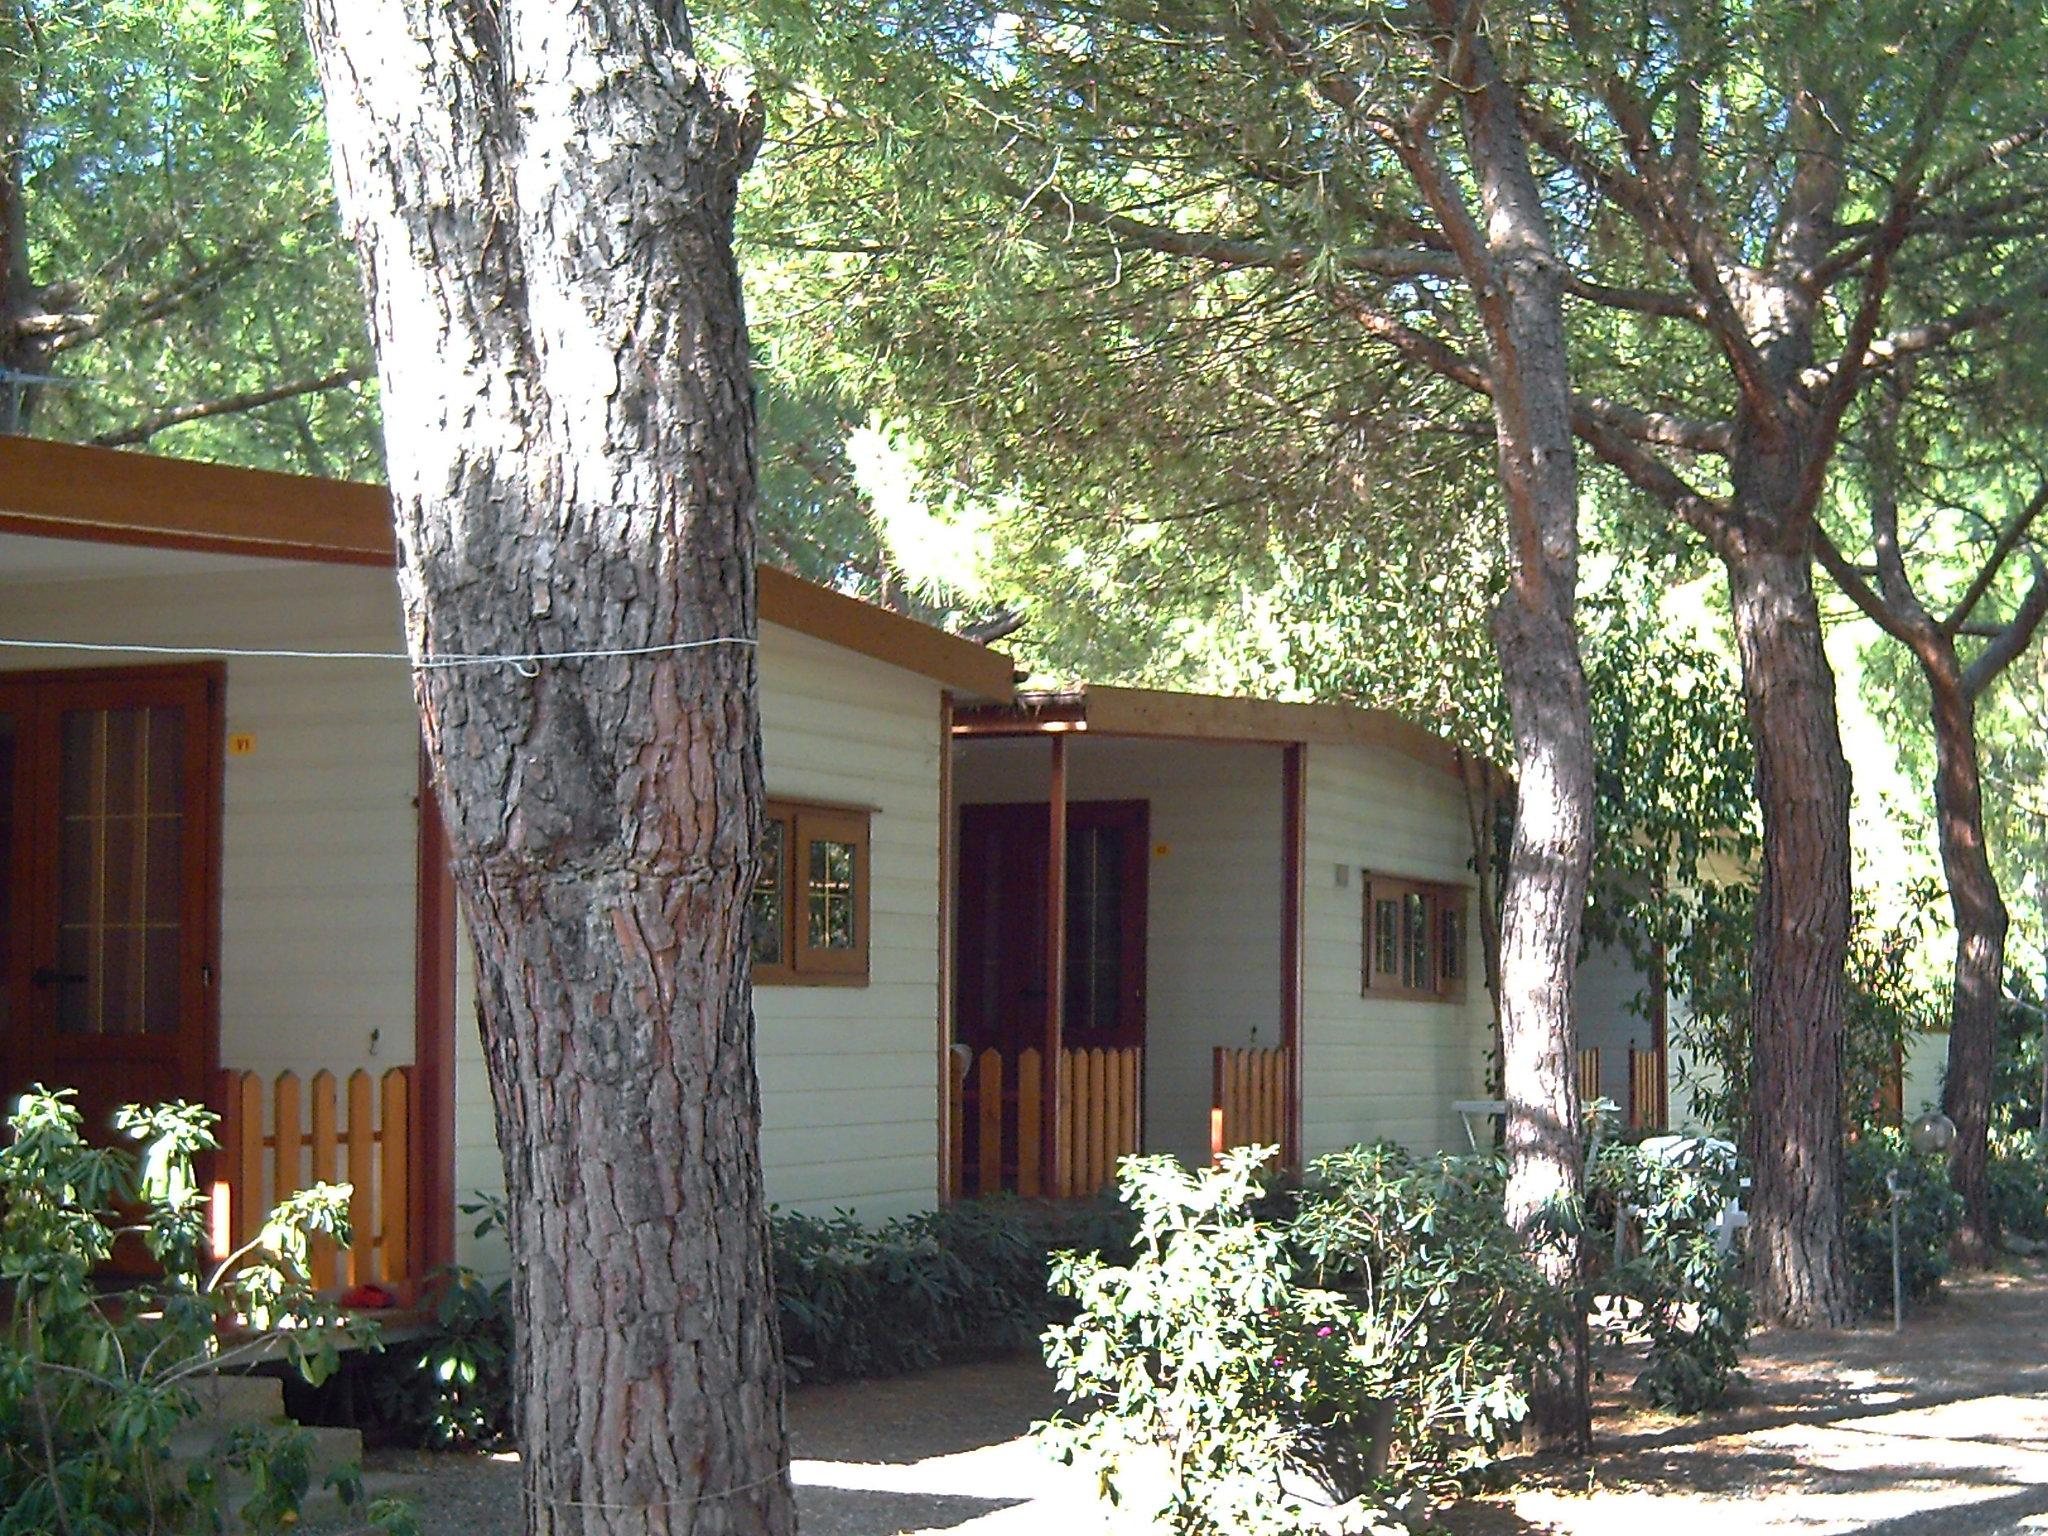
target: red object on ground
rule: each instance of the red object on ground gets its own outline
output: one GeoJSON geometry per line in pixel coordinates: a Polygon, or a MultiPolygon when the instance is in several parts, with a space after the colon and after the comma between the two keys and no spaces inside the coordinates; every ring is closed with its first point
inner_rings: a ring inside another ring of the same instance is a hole
{"type": "Polygon", "coordinates": [[[339,1298],[340,1306],[358,1310],[388,1309],[398,1304],[395,1294],[383,1286],[372,1283],[364,1283],[353,1287],[339,1298]]]}

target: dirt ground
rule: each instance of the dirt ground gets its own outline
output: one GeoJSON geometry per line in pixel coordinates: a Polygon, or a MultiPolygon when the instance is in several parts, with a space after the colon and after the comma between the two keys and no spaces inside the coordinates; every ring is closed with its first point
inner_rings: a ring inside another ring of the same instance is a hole
{"type": "MultiPolygon", "coordinates": [[[[1597,1408],[1598,1453],[1589,1463],[1509,1465],[1510,1489],[1465,1503],[1444,1522],[1456,1536],[1684,1536],[1756,1531],[1818,1536],[1971,1536],[2048,1530],[2048,1266],[2036,1262],[1954,1283],[1898,1337],[1881,1328],[1830,1335],[1759,1334],[1746,1361],[1747,1382],[1727,1409],[1694,1421],[1645,1414],[1628,1403],[1629,1362],[1608,1361],[1597,1408]]],[[[799,1388],[791,1396],[795,1475],[805,1536],[890,1536],[935,1530],[974,1536],[1089,1536],[1112,1528],[1085,1477],[1044,1461],[1028,1439],[1029,1425],[1053,1406],[1046,1375],[1033,1361],[951,1368],[893,1381],[799,1388]]],[[[518,1464],[511,1458],[383,1457],[378,1481],[413,1500],[428,1536],[496,1536],[517,1531],[518,1464]]]]}

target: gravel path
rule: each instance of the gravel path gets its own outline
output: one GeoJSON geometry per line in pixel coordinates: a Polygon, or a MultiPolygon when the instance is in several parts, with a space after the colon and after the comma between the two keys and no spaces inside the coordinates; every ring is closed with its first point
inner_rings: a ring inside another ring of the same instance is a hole
{"type": "MultiPolygon", "coordinates": [[[[1445,1522],[1455,1536],[1703,1536],[1737,1532],[1797,1532],[1801,1536],[1978,1536],[2048,1530],[2048,1267],[2036,1263],[1955,1283],[1900,1336],[1874,1329],[1831,1335],[1759,1335],[1745,1364],[1749,1382],[1725,1411],[1690,1421],[1640,1413],[1626,1399],[1630,1362],[1613,1360],[1602,1384],[1597,1425],[1600,1454],[1585,1464],[1511,1464],[1512,1491],[1460,1505],[1445,1522]]],[[[804,1536],[889,1536],[937,1530],[972,1536],[1096,1536],[1110,1527],[1084,1476],[1046,1462],[1028,1441],[1028,1426],[1054,1406],[1044,1371],[1030,1360],[943,1369],[900,1380],[798,1388],[790,1399],[796,1477],[804,1536]]],[[[375,1458],[375,1481],[411,1499],[427,1536],[511,1536],[518,1531],[516,1460],[454,1456],[375,1458]]]]}

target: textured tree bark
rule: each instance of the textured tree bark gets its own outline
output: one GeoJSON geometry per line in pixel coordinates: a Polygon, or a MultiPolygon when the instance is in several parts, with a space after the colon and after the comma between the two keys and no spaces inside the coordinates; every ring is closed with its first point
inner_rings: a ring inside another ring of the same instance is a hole
{"type": "Polygon", "coordinates": [[[758,139],[757,111],[696,65],[681,7],[584,0],[445,6],[433,0],[309,0],[345,217],[363,262],[379,362],[409,640],[419,658],[549,653],[560,660],[420,669],[417,690],[478,962],[480,1013],[509,1195],[527,1530],[548,1533],[780,1533],[794,1529],[760,1168],[746,915],[761,794],[755,668],[753,400],[731,231],[738,182],[758,139]]]}
{"type": "MultiPolygon", "coordinates": [[[[1508,1106],[1506,1217],[1549,1280],[1575,1299],[1583,1286],[1583,1256],[1578,1234],[1583,1176],[1573,993],[1580,932],[1593,852],[1595,788],[1590,706],[1577,640],[1578,500],[1561,274],[1515,103],[1482,32],[1463,43],[1470,69],[1458,93],[1465,140],[1479,186],[1487,271],[1472,274],[1487,320],[1499,465],[1508,508],[1509,583],[1492,623],[1510,712],[1518,779],[1516,813],[1504,886],[1498,961],[1503,1095],[1508,1106]]],[[[1532,1371],[1531,1428],[1540,1447],[1574,1455],[1591,1450],[1588,1345],[1584,1309],[1574,1304],[1566,1332],[1532,1371]]],[[[1454,28],[1458,7],[1439,6],[1441,23],[1454,28]]]]}
{"type": "Polygon", "coordinates": [[[1747,1150],[1753,1164],[1750,1256],[1760,1311],[1768,1320],[1798,1327],[1837,1327],[1854,1319],[1843,1226],[1845,1174],[1842,1129],[1844,978],[1850,915],[1848,767],[1841,748],[1833,675],[1825,656],[1807,539],[1754,520],[1727,531],[1722,540],[1747,712],[1756,744],[1763,841],[1750,1000],[1752,1066],[1747,1150]]]}
{"type": "Polygon", "coordinates": [[[27,432],[37,391],[18,376],[39,373],[47,363],[47,347],[33,335],[30,326],[44,310],[31,268],[22,166],[24,126],[21,85],[12,72],[24,66],[29,55],[14,6],[0,6],[0,434],[27,432]]]}
{"type": "Polygon", "coordinates": [[[1980,1266],[1996,1257],[1998,1236],[1988,1181],[1988,1137],[2008,916],[1990,860],[1984,833],[1981,774],[1976,737],[1975,701],[1955,664],[1951,646],[1947,666],[1922,663],[1930,689],[1936,757],[1935,804],[1939,843],[1957,936],[1944,1109],[1958,1130],[1950,1161],[1951,1182],[1962,1199],[1963,1213],[1951,1242],[1958,1260],[1980,1266]]]}

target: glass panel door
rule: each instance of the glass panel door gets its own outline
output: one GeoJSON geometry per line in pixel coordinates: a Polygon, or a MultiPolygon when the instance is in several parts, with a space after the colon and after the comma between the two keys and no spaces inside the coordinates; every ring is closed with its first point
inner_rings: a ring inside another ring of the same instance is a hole
{"type": "Polygon", "coordinates": [[[1069,829],[1065,1030],[1070,1035],[1118,1030],[1125,976],[1123,904],[1125,839],[1122,828],[1083,824],[1069,829]]]}
{"type": "Polygon", "coordinates": [[[16,796],[20,780],[21,726],[17,712],[0,713],[0,1080],[4,1080],[4,1054],[17,1029],[17,995],[21,956],[20,917],[16,895],[18,843],[16,796]]]}
{"type": "Polygon", "coordinates": [[[206,668],[169,667],[0,678],[0,934],[0,1007],[0,1097],[37,1082],[74,1089],[89,1136],[111,1135],[111,1114],[123,1103],[206,1098],[215,1054],[216,1018],[211,972],[218,911],[216,840],[221,750],[218,674],[206,668]]]}
{"type": "Polygon", "coordinates": [[[176,1034],[179,1024],[186,822],[185,712],[171,705],[64,710],[59,729],[59,853],[56,890],[58,918],[55,987],[56,1029],[63,1035],[164,1036],[176,1034]]]}

